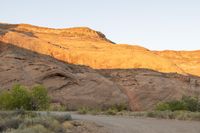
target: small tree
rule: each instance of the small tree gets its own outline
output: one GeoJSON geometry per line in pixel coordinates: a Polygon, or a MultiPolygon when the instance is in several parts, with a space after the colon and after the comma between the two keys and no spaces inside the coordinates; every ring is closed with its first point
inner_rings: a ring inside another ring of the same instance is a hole
{"type": "Polygon", "coordinates": [[[11,104],[10,107],[11,105],[11,109],[19,109],[24,108],[22,109],[30,110],[31,96],[30,92],[27,90],[28,89],[20,85],[15,85],[11,91],[10,93],[11,97],[11,101],[12,100],[10,104],[11,104]]]}
{"type": "Polygon", "coordinates": [[[176,100],[171,100],[173,101],[167,102],[171,111],[182,110],[186,110],[187,109],[185,104],[184,103],[184,102],[176,100]]]}
{"type": "Polygon", "coordinates": [[[1,92],[0,97],[0,108],[1,110],[12,109],[12,104],[11,106],[12,101],[12,97],[10,93],[11,92],[6,91],[2,91],[4,92],[1,92]]]}
{"type": "Polygon", "coordinates": [[[155,109],[161,111],[169,110],[172,111],[181,110],[185,110],[193,112],[200,111],[200,102],[198,97],[187,96],[183,96],[181,100],[174,100],[167,102],[165,102],[157,104],[157,105],[155,109]]]}
{"type": "Polygon", "coordinates": [[[40,84],[39,86],[35,86],[32,90],[32,103],[31,101],[32,105],[32,110],[44,110],[49,108],[50,102],[50,98],[49,98],[47,90],[42,86],[40,84]]]}
{"type": "Polygon", "coordinates": [[[188,111],[193,111],[191,112],[200,111],[199,108],[200,103],[199,102],[198,98],[189,96],[184,96],[183,95],[182,100],[185,104],[188,111]]]}
{"type": "Polygon", "coordinates": [[[32,91],[20,85],[15,85],[11,91],[4,91],[0,93],[0,109],[3,110],[13,110],[17,109],[34,110],[44,110],[48,108],[50,104],[50,99],[48,96],[47,90],[42,86],[37,86],[32,89],[32,91]]]}
{"type": "Polygon", "coordinates": [[[171,110],[169,104],[165,102],[160,102],[162,103],[158,103],[156,106],[156,110],[161,111],[171,110]]]}

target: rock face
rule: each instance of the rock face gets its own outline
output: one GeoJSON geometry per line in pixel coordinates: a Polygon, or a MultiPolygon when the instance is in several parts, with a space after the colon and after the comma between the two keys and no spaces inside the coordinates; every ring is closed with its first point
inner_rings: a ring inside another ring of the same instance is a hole
{"type": "Polygon", "coordinates": [[[45,28],[23,24],[19,25],[0,24],[0,90],[11,88],[12,84],[19,83],[28,86],[32,86],[36,84],[42,84],[47,88],[55,103],[60,103],[65,105],[70,109],[75,109],[86,106],[96,108],[106,108],[115,104],[129,104],[132,110],[148,110],[153,108],[158,102],[174,99],[178,99],[185,95],[200,95],[200,77],[196,77],[200,75],[200,51],[151,51],[140,46],[136,46],[115,44],[109,40],[101,33],[84,27],[64,29],[55,29],[45,28]],[[198,75],[193,77],[189,74],[198,75]],[[171,72],[169,73],[161,73],[163,72],[171,72]]]}
{"type": "Polygon", "coordinates": [[[185,76],[178,74],[172,74],[162,73],[146,69],[109,69],[95,70],[85,66],[81,66],[65,63],[57,60],[49,56],[40,54],[8,44],[0,43],[0,89],[2,90],[11,88],[15,83],[20,83],[26,86],[33,86],[37,84],[43,84],[47,88],[49,93],[51,96],[54,103],[60,103],[66,105],[70,109],[77,109],[81,107],[104,108],[117,104],[129,104],[132,110],[149,110],[154,108],[154,105],[161,101],[165,101],[173,99],[178,99],[182,97],[182,95],[191,95],[196,96],[200,94],[200,78],[192,76],[185,76]]]}
{"type": "Polygon", "coordinates": [[[18,83],[22,84],[26,86],[33,86],[37,84],[43,84],[47,89],[52,98],[53,102],[60,103],[66,105],[70,109],[77,109],[81,107],[107,108],[108,107],[117,104],[125,104],[128,102],[126,96],[118,85],[102,76],[95,71],[88,67],[69,64],[59,61],[48,56],[36,53],[8,44],[0,43],[0,90],[6,89],[10,89],[14,84],[18,83]]]}
{"type": "Polygon", "coordinates": [[[200,51],[151,51],[147,49],[137,46],[114,44],[109,40],[101,33],[85,27],[62,29],[53,29],[40,27],[24,24],[15,25],[5,24],[0,24],[0,41],[6,43],[10,43],[14,45],[40,53],[51,56],[57,59],[74,64],[85,65],[89,66],[96,69],[115,69],[120,68],[124,69],[131,68],[146,68],[151,69],[162,72],[176,72],[182,74],[187,74],[200,75],[200,70],[199,72],[200,64],[200,51]]]}
{"type": "Polygon", "coordinates": [[[106,70],[98,70],[98,72],[102,74],[104,76],[122,87],[124,90],[129,99],[130,106],[132,110],[150,110],[154,108],[157,103],[163,101],[167,101],[175,99],[179,99],[184,95],[196,96],[200,96],[200,78],[198,77],[190,76],[186,76],[174,73],[162,73],[151,70],[145,69],[110,69],[106,70]]]}
{"type": "Polygon", "coordinates": [[[200,76],[200,50],[192,51],[176,51],[167,50],[163,51],[157,51],[153,53],[159,54],[158,55],[168,59],[170,60],[180,68],[186,73],[192,74],[195,75],[200,76]]]}

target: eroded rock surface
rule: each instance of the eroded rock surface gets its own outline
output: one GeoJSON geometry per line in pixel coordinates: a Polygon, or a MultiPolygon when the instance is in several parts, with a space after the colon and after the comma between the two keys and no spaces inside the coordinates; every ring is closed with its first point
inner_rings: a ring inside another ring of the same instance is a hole
{"type": "Polygon", "coordinates": [[[154,109],[155,105],[160,102],[165,101],[173,100],[175,99],[179,99],[184,95],[196,96],[200,96],[200,78],[198,77],[190,76],[186,76],[174,73],[162,73],[151,70],[145,69],[118,69],[114,70],[110,69],[111,70],[98,70],[101,74],[122,87],[125,91],[129,99],[131,109],[134,110],[149,110],[154,109]]]}
{"type": "Polygon", "coordinates": [[[0,90],[11,88],[16,83],[20,83],[27,86],[32,86],[36,84],[42,84],[47,88],[53,99],[53,102],[65,104],[71,109],[76,109],[84,106],[95,107],[100,107],[104,108],[114,104],[127,103],[128,101],[132,110],[145,110],[152,109],[157,102],[175,99],[179,99],[183,95],[199,95],[200,81],[198,77],[192,76],[190,74],[200,76],[200,51],[152,51],[142,47],[129,45],[115,44],[109,40],[101,33],[85,27],[62,29],[53,29],[40,27],[24,24],[16,25],[4,24],[0,24],[0,90]],[[168,74],[165,72],[174,72],[174,74],[168,74]],[[140,69],[133,69],[135,68],[142,68],[140,69]],[[98,69],[105,69],[103,70],[96,70],[98,69]]]}
{"type": "Polygon", "coordinates": [[[151,69],[162,72],[176,72],[182,74],[187,74],[200,75],[200,70],[199,72],[200,64],[199,60],[200,58],[200,51],[153,51],[143,48],[139,46],[116,44],[107,39],[105,35],[99,32],[86,27],[71,28],[61,29],[55,29],[39,27],[25,24],[14,25],[6,24],[0,24],[0,41],[7,43],[10,43],[17,46],[43,54],[48,55],[60,60],[71,63],[76,64],[89,66],[96,69],[115,69],[119,68],[123,69],[132,68],[146,68],[151,69]]]}
{"type": "Polygon", "coordinates": [[[0,43],[0,89],[10,89],[14,84],[19,83],[26,86],[33,86],[37,84],[41,84],[45,86],[48,90],[51,96],[54,103],[59,103],[67,105],[68,109],[77,109],[81,107],[105,108],[113,105],[123,103],[127,103],[127,98],[122,89],[118,85],[97,73],[96,71],[88,67],[69,64],[59,61],[48,56],[36,53],[17,47],[13,45],[0,43]]]}

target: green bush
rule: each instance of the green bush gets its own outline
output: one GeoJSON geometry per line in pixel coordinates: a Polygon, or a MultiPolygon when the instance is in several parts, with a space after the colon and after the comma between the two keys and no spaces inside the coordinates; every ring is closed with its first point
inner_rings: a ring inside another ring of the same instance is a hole
{"type": "Polygon", "coordinates": [[[33,110],[43,110],[49,108],[50,98],[49,98],[47,90],[42,86],[35,86],[32,90],[32,102],[31,100],[32,106],[31,105],[32,109],[33,110]]]}
{"type": "Polygon", "coordinates": [[[78,113],[81,114],[85,114],[89,113],[91,109],[90,109],[87,107],[82,107],[78,109],[78,113]]]}
{"type": "Polygon", "coordinates": [[[118,112],[128,110],[128,105],[126,104],[118,104],[114,105],[110,108],[117,111],[118,112]]]}
{"type": "Polygon", "coordinates": [[[200,111],[200,102],[198,98],[189,96],[183,96],[181,100],[174,100],[166,102],[164,102],[157,104],[155,109],[159,111],[167,111],[165,110],[173,111],[184,110],[193,112],[200,111]]]}
{"type": "Polygon", "coordinates": [[[0,108],[1,110],[5,109],[9,109],[8,110],[12,108],[12,103],[11,105],[12,101],[12,97],[10,93],[10,92],[5,91],[1,93],[0,98],[0,108]]]}
{"type": "Polygon", "coordinates": [[[176,100],[175,100],[168,102],[169,107],[171,111],[182,110],[186,110],[186,104],[185,106],[184,102],[176,100]]]}
{"type": "Polygon", "coordinates": [[[22,114],[18,112],[13,111],[9,112],[10,111],[2,112],[4,111],[0,112],[0,133],[42,133],[64,133],[68,131],[68,127],[64,127],[63,123],[64,123],[67,121],[71,120],[71,116],[68,114],[59,115],[55,114],[49,114],[47,115],[29,111],[28,112],[24,111],[22,114]]]}
{"type": "Polygon", "coordinates": [[[187,109],[185,104],[184,103],[184,102],[176,100],[172,100],[174,101],[160,103],[156,106],[156,110],[160,111],[164,111],[168,110],[173,111],[182,110],[186,110],[187,109]]]}
{"type": "Polygon", "coordinates": [[[31,108],[31,95],[29,91],[27,90],[28,89],[20,85],[15,85],[11,91],[10,93],[12,100],[10,104],[11,104],[11,109],[18,109],[22,108],[28,110],[32,109],[31,108]]]}
{"type": "Polygon", "coordinates": [[[50,101],[48,96],[47,91],[44,87],[40,86],[37,86],[32,89],[32,91],[29,90],[31,89],[28,89],[20,85],[16,85],[9,91],[4,91],[0,93],[0,110],[14,110],[18,109],[33,110],[44,110],[48,108],[49,107],[49,103],[50,101]]]}
{"type": "Polygon", "coordinates": [[[200,111],[200,102],[198,98],[198,97],[183,96],[182,98],[182,102],[183,101],[185,105],[187,110],[192,112],[199,111],[200,111]]]}
{"type": "Polygon", "coordinates": [[[0,109],[3,110],[10,110],[23,108],[24,109],[30,110],[31,95],[30,94],[27,90],[27,89],[19,85],[15,85],[11,91],[5,91],[0,94],[0,109]]]}
{"type": "Polygon", "coordinates": [[[168,103],[158,103],[156,107],[156,111],[157,110],[161,111],[170,110],[170,107],[168,103]]]}
{"type": "Polygon", "coordinates": [[[116,108],[109,108],[106,112],[107,115],[116,115],[118,111],[116,108]]]}

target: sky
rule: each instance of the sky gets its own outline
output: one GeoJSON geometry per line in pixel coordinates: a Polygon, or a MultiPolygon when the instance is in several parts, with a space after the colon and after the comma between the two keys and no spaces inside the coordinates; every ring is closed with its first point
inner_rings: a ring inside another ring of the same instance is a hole
{"type": "Polygon", "coordinates": [[[0,22],[7,23],[25,23],[54,28],[62,28],[84,26],[100,31],[105,34],[108,38],[114,42],[122,44],[140,45],[152,50],[164,50],[168,49],[175,50],[193,50],[200,49],[200,0],[0,0],[0,22]]]}

